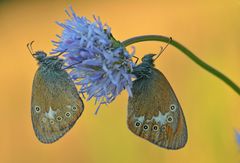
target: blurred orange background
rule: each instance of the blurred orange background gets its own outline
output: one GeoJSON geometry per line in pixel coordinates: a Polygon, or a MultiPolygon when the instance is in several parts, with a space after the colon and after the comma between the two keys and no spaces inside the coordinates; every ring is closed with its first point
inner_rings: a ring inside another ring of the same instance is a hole
{"type": "MultiPolygon", "coordinates": [[[[63,10],[71,4],[78,16],[85,16],[92,20],[92,14],[100,16],[102,20],[111,26],[113,34],[117,39],[122,40],[138,35],[149,34],[160,34],[172,37],[187,47],[208,63],[220,70],[240,85],[240,48],[239,44],[240,30],[240,0],[203,0],[193,1],[187,0],[177,1],[145,0],[119,1],[102,0],[56,1],[27,1],[1,0],[0,5],[0,54],[1,95],[0,126],[1,130],[0,139],[0,163],[41,163],[45,162],[58,163],[68,162],[75,163],[83,162],[90,163],[129,163],[136,162],[140,163],[155,162],[170,163],[174,162],[183,163],[189,162],[200,163],[213,163],[240,162],[239,151],[235,138],[234,129],[240,129],[240,103],[239,96],[225,84],[195,64],[175,48],[170,45],[155,65],[165,74],[175,91],[182,106],[187,122],[189,137],[187,145],[182,150],[172,151],[157,147],[133,135],[127,128],[126,122],[127,94],[125,90],[111,105],[101,107],[97,116],[93,115],[96,108],[92,101],[85,103],[85,111],[72,130],[56,143],[48,145],[42,144],[36,139],[32,127],[30,113],[30,105],[32,81],[37,67],[36,62],[27,50],[26,44],[35,39],[34,49],[50,52],[53,46],[49,40],[57,40],[55,34],[60,34],[62,29],[54,21],[63,21],[68,18],[63,10]]],[[[136,55],[140,57],[147,53],[158,53],[161,45],[166,45],[158,42],[135,43],[136,55]]]]}

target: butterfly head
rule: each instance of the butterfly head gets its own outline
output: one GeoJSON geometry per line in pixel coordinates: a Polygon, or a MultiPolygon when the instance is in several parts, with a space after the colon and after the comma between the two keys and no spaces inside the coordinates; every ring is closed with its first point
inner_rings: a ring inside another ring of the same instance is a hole
{"type": "Polygon", "coordinates": [[[149,54],[145,55],[141,60],[142,60],[142,63],[133,68],[132,74],[134,74],[138,79],[143,78],[149,78],[151,76],[153,67],[154,67],[154,58],[152,58],[156,55],[154,54],[149,54]]]}
{"type": "Polygon", "coordinates": [[[34,52],[32,46],[32,45],[34,41],[33,41],[29,43],[28,42],[27,47],[33,57],[37,60],[39,64],[41,64],[53,67],[54,68],[61,69],[64,63],[64,60],[60,58],[57,57],[59,56],[65,52],[66,51],[64,51],[56,56],[48,56],[46,55],[48,54],[43,51],[38,51],[34,52]]]}
{"type": "Polygon", "coordinates": [[[141,60],[142,60],[142,63],[148,64],[152,66],[154,66],[154,61],[153,57],[157,54],[149,54],[145,55],[141,60]]]}
{"type": "Polygon", "coordinates": [[[170,37],[168,42],[166,46],[164,47],[165,48],[161,47],[161,50],[157,56],[155,55],[157,54],[149,54],[145,55],[142,59],[142,64],[147,64],[153,66],[154,66],[154,62],[163,52],[168,46],[172,40],[172,38],[170,37]]]}
{"type": "Polygon", "coordinates": [[[43,51],[37,51],[31,55],[39,62],[43,62],[44,60],[47,56],[47,54],[43,51]]]}
{"type": "Polygon", "coordinates": [[[52,67],[57,69],[61,69],[64,63],[64,60],[60,58],[57,57],[59,56],[47,56],[47,54],[43,51],[37,51],[33,54],[32,54],[34,58],[38,61],[39,64],[45,65],[49,67],[52,67]]]}

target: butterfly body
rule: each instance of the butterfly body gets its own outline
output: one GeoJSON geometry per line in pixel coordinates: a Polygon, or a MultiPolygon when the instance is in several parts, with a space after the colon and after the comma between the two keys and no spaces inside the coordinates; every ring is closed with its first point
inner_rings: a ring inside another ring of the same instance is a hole
{"type": "Polygon", "coordinates": [[[56,141],[60,138],[69,130],[70,130],[77,120],[81,115],[84,109],[84,106],[82,101],[78,94],[77,90],[73,82],[66,71],[62,69],[63,64],[63,60],[55,56],[47,57],[45,52],[39,51],[32,55],[38,60],[39,67],[35,75],[33,82],[32,90],[31,111],[32,122],[35,133],[38,139],[43,143],[52,143],[56,141]]]}
{"type": "Polygon", "coordinates": [[[186,144],[187,140],[187,129],[184,116],[180,105],[176,97],[174,92],[169,83],[163,74],[159,70],[154,68],[153,59],[154,54],[150,54],[145,56],[142,60],[143,62],[137,66],[133,69],[133,73],[137,78],[133,83],[132,94],[133,92],[133,97],[129,97],[128,110],[128,128],[135,134],[161,147],[169,149],[177,149],[181,148],[186,144]]]}

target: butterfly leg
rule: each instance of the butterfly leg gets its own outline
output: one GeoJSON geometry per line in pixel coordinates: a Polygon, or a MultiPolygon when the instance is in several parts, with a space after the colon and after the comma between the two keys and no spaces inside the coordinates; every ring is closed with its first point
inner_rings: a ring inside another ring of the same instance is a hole
{"type": "Polygon", "coordinates": [[[138,57],[134,56],[132,57],[136,58],[135,64],[137,64],[137,63],[139,59],[138,57]]]}

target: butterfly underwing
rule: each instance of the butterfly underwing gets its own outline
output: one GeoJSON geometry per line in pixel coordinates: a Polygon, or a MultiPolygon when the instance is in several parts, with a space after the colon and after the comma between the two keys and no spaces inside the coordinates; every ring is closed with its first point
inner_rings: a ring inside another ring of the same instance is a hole
{"type": "Polygon", "coordinates": [[[84,105],[73,82],[67,72],[62,68],[64,63],[62,59],[57,56],[48,56],[45,52],[41,51],[33,52],[31,46],[32,43],[27,45],[29,49],[34,58],[38,61],[39,67],[35,74],[32,87],[31,112],[32,122],[33,128],[38,139],[40,141],[43,143],[52,143],[56,141],[62,137],[66,132],[70,130],[81,115],[84,109],[84,105]]]}
{"type": "Polygon", "coordinates": [[[147,54],[142,59],[142,63],[137,66],[133,69],[133,73],[136,77],[136,80],[133,81],[133,85],[132,90],[133,96],[129,97],[128,106],[128,117],[127,121],[128,127],[133,133],[140,137],[145,139],[158,146],[168,149],[179,149],[185,146],[187,139],[187,128],[183,112],[175,94],[172,88],[169,83],[165,77],[158,69],[154,68],[154,62],[153,58],[155,54],[147,54]]]}

